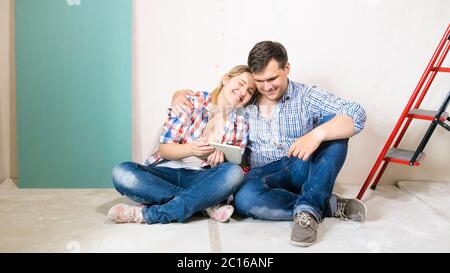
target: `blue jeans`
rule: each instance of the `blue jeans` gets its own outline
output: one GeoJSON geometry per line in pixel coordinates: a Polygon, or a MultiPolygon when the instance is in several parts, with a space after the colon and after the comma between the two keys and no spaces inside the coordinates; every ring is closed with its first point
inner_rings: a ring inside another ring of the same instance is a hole
{"type": "Polygon", "coordinates": [[[196,213],[225,200],[232,194],[237,191],[243,180],[244,175],[240,166],[232,163],[223,163],[216,167],[202,170],[175,169],[171,168],[154,166],[146,166],[132,162],[125,162],[116,166],[113,170],[112,180],[117,191],[126,196],[132,200],[145,205],[142,212],[146,223],[150,224],[155,223],[168,223],[173,221],[182,222],[196,213]]]}
{"type": "MultiPolygon", "coordinates": [[[[342,139],[323,142],[308,160],[304,161],[295,157],[286,157],[260,167],[253,168],[245,175],[243,184],[234,197],[237,210],[240,214],[258,219],[273,220],[292,220],[294,215],[300,211],[310,212],[319,222],[324,217],[332,216],[336,210],[336,199],[331,197],[336,178],[346,159],[348,139],[342,139]]],[[[332,117],[323,119],[322,123],[332,118],[332,117]]]]}

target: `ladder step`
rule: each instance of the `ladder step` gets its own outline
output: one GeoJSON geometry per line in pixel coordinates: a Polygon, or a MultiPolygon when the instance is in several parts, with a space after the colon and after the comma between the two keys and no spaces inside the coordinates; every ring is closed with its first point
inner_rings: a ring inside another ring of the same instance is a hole
{"type": "Polygon", "coordinates": [[[450,72],[450,68],[446,67],[433,67],[432,66],[431,71],[446,72],[450,72]]]}
{"type": "MultiPolygon", "coordinates": [[[[415,109],[411,109],[408,114],[407,117],[412,118],[426,120],[434,120],[435,116],[437,115],[438,111],[427,110],[423,109],[419,109],[413,108],[415,109]]],[[[447,118],[449,113],[443,112],[440,119],[441,121],[445,121],[447,118]]]]}
{"type": "MultiPolygon", "coordinates": [[[[415,152],[416,151],[405,150],[403,149],[391,148],[387,153],[384,159],[384,160],[401,164],[409,165],[409,163],[415,152]]],[[[418,156],[414,164],[414,166],[418,166],[419,165],[421,160],[424,156],[424,152],[421,152],[418,156]]]]}

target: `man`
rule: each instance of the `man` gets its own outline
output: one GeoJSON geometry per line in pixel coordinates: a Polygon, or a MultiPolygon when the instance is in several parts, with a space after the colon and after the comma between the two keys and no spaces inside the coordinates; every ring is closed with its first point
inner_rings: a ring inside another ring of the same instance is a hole
{"type": "Polygon", "coordinates": [[[343,198],[332,193],[336,178],[345,160],[348,139],[358,133],[363,129],[366,118],[365,112],[359,104],[347,101],[311,86],[292,81],[288,78],[290,67],[286,50],[281,43],[270,41],[263,41],[256,44],[249,53],[248,62],[260,94],[245,109],[249,124],[249,140],[247,157],[251,168],[245,176],[243,184],[234,197],[237,210],[240,214],[259,219],[274,220],[295,220],[291,235],[291,243],[301,246],[310,246],[316,241],[319,222],[325,217],[333,217],[361,221],[365,220],[366,208],[360,200],[343,198]]]}

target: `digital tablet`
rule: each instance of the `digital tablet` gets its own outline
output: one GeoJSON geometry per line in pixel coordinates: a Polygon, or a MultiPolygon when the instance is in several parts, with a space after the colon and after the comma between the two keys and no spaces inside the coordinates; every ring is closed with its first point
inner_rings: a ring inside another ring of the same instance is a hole
{"type": "Polygon", "coordinates": [[[213,146],[216,150],[221,151],[224,153],[224,157],[226,161],[233,163],[240,164],[242,160],[242,155],[240,147],[232,145],[222,144],[214,142],[209,142],[208,141],[209,145],[213,146]]]}

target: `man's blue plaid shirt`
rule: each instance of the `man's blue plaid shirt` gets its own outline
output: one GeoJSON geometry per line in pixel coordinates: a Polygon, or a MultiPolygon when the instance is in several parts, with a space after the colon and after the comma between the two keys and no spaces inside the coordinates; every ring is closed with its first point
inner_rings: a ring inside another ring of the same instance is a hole
{"type": "Polygon", "coordinates": [[[256,102],[248,105],[245,109],[245,113],[249,126],[249,142],[247,147],[249,154],[249,162],[251,167],[258,167],[278,160],[287,155],[289,149],[295,142],[300,137],[306,134],[315,128],[322,117],[329,115],[346,115],[352,118],[354,123],[354,134],[359,133],[364,127],[366,116],[364,109],[358,103],[347,101],[327,92],[314,87],[288,80],[288,89],[277,104],[273,114],[272,119],[268,120],[259,114],[258,106],[256,102]]]}

